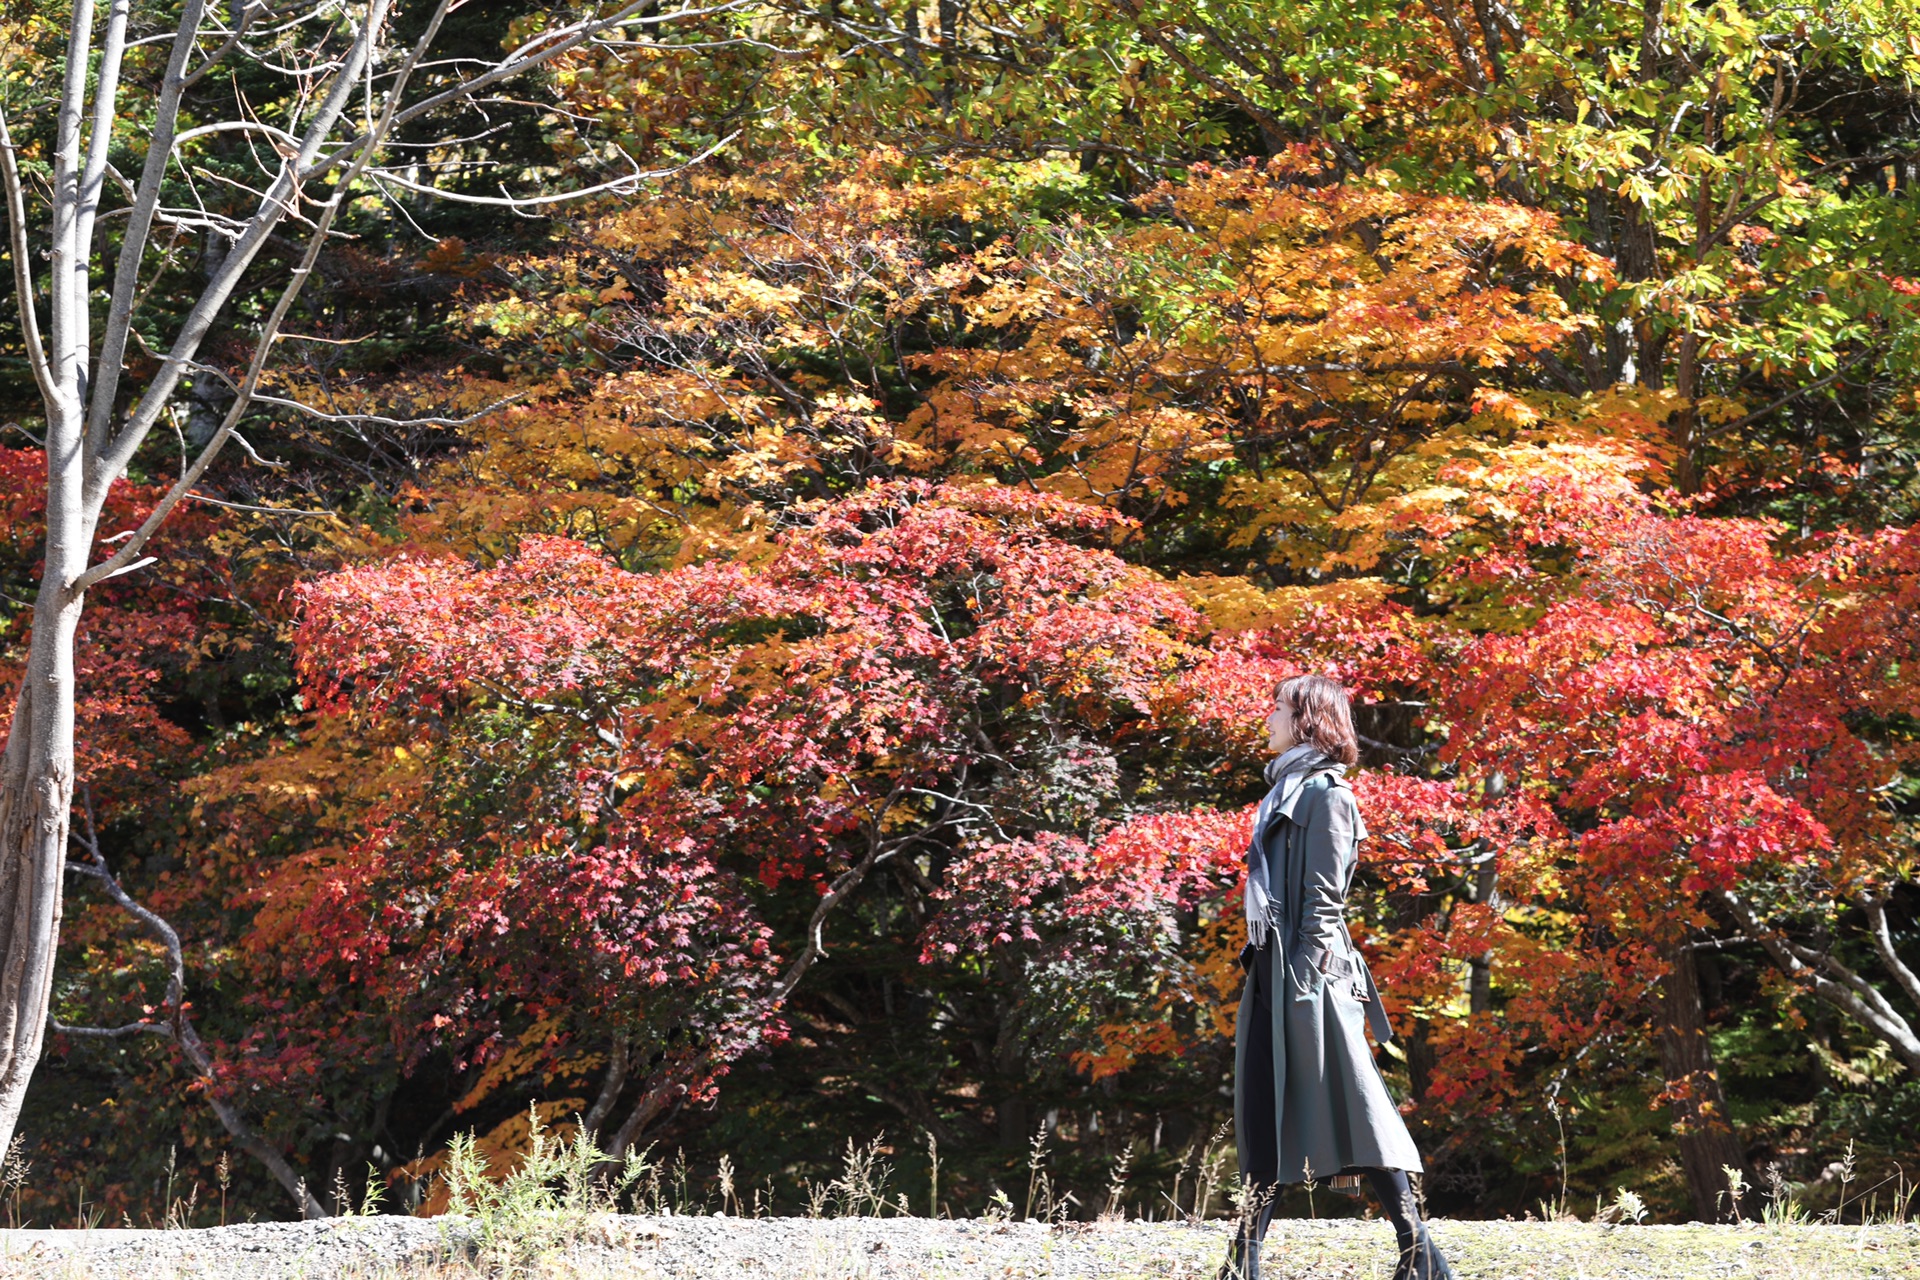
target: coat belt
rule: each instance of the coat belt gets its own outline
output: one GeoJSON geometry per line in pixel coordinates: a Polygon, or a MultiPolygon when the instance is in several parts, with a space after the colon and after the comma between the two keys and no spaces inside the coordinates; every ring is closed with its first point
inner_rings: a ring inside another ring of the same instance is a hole
{"type": "MultiPolygon", "coordinates": [[[[1315,944],[1307,944],[1301,948],[1300,956],[1308,964],[1331,979],[1349,980],[1359,976],[1364,978],[1364,992],[1356,992],[1367,1006],[1367,1020],[1377,1040],[1384,1044],[1394,1038],[1391,1022],[1385,1012],[1376,983],[1364,958],[1355,947],[1349,956],[1341,956],[1315,944]]],[[[1352,944],[1350,933],[1348,939],[1350,948],[1352,944]]],[[[1346,924],[1342,921],[1343,933],[1346,924]]]]}

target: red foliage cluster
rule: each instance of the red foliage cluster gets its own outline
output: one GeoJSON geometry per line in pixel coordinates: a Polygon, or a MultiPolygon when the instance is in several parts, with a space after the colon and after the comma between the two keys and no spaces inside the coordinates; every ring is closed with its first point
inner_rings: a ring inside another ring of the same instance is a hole
{"type": "MultiPolygon", "coordinates": [[[[1096,805],[1112,783],[1107,746],[1144,721],[1188,656],[1198,617],[1179,595],[1097,544],[1123,523],[1110,513],[1045,496],[919,483],[892,484],[807,510],[762,564],[697,564],[664,574],[630,574],[575,543],[535,537],[494,567],[406,559],[345,571],[300,589],[299,668],[322,707],[403,720],[422,759],[441,753],[435,782],[408,792],[273,933],[306,936],[322,966],[371,995],[417,1052],[436,1043],[464,1045],[481,1061],[500,1051],[509,1014],[553,1021],[552,1054],[614,1026],[684,1054],[687,1085],[698,1094],[746,1047],[780,1033],[772,955],[752,898],[798,881],[821,893],[852,869],[907,855],[931,833],[971,831],[984,813],[1096,805]],[[445,745],[482,753],[510,802],[476,815],[473,775],[458,776],[445,745]],[[1025,759],[1032,785],[978,798],[969,783],[1025,759]],[[1075,725],[1085,744],[1055,750],[1061,726],[1075,725]],[[536,752],[495,749],[515,734],[540,744],[536,752]]],[[[1142,830],[1129,839],[1169,868],[1158,891],[1139,877],[1138,857],[1110,842],[1084,857],[1113,895],[1087,894],[1069,916],[1194,898],[1210,875],[1200,845],[1172,857],[1142,830]]],[[[1050,853],[1075,841],[1048,833],[1034,875],[1057,875],[1050,853]]],[[[958,907],[975,930],[992,905],[967,895],[958,907]]]]}
{"type": "MultiPolygon", "coordinates": [[[[204,607],[218,585],[209,576],[215,569],[196,556],[180,556],[181,548],[208,534],[211,522],[191,510],[177,517],[153,545],[154,566],[101,583],[91,594],[76,652],[80,694],[75,709],[77,783],[98,784],[103,805],[126,800],[150,787],[157,764],[179,761],[191,745],[188,737],[160,708],[173,692],[162,682],[186,669],[198,655],[204,607]]],[[[45,457],[38,449],[0,448],[0,583],[20,603],[39,574],[45,495],[45,457]]],[[[30,639],[27,609],[0,611],[0,704],[11,707],[30,639]]],[[[101,521],[107,539],[137,527],[164,491],[123,482],[114,485],[101,521]]]]}

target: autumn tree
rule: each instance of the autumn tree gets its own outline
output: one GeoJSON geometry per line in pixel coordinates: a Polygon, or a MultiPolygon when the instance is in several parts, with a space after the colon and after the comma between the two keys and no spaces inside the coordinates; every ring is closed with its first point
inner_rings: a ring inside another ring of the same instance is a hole
{"type": "MultiPolygon", "coordinates": [[[[580,224],[559,256],[519,264],[534,292],[475,307],[500,351],[569,368],[569,383],[506,413],[426,489],[409,528],[418,539],[490,547],[514,524],[589,535],[638,566],[749,545],[806,499],[912,474],[969,475],[1112,507],[1139,519],[1126,553],[1163,569],[1207,569],[1182,583],[1218,629],[1172,725],[1194,716],[1184,748],[1250,774],[1264,690],[1308,661],[1340,669],[1366,694],[1379,763],[1452,769],[1471,715],[1456,708],[1426,715],[1465,635],[1512,633],[1573,582],[1566,557],[1639,533],[1649,494],[1682,482],[1676,416],[1743,417],[1741,403],[1642,384],[1568,391],[1554,366],[1600,327],[1594,314],[1568,303],[1617,286],[1614,263],[1573,239],[1568,223],[1520,203],[1408,194],[1387,174],[1350,177],[1302,150],[1256,166],[1202,168],[1140,196],[1141,222],[1020,225],[1019,190],[1066,181],[1057,166],[951,165],[935,181],[885,152],[804,197],[786,198],[766,174],[705,178],[697,192],[580,224]],[[958,208],[1004,235],[968,252],[938,228],[958,208]],[[1366,636],[1395,678],[1379,679],[1340,635],[1366,636]]],[[[1656,1010],[1639,999],[1650,957],[1667,957],[1665,984],[1680,981],[1692,939],[1595,956],[1574,933],[1508,927],[1505,915],[1562,911],[1558,795],[1511,765],[1468,785],[1382,779],[1400,849],[1376,864],[1386,903],[1377,942],[1416,1017],[1416,1076],[1424,1095],[1478,1118],[1503,1103],[1505,1064],[1520,1044],[1550,1045],[1576,1063],[1590,1040],[1669,1044],[1667,1100],[1679,1105],[1716,1075],[1702,1048],[1700,995],[1683,987],[1656,1010]],[[1448,1010],[1461,972],[1478,1022],[1458,1026],[1448,1010]]],[[[1099,843],[1012,841],[977,865],[1015,868],[1039,903],[1069,902],[1099,843]]],[[[1101,1071],[1187,1041],[1132,1007],[1078,1050],[1101,1071]]],[[[1082,941],[1064,915],[1057,934],[956,933],[1038,980],[1082,941]]],[[[1744,1158],[1717,1121],[1684,1142],[1697,1212],[1712,1216],[1719,1170],[1744,1158]]],[[[1197,971],[1162,997],[1192,1011],[1221,996],[1231,973],[1197,971]]],[[[1911,323],[1900,289],[1889,288],[1871,316],[1890,335],[1911,323]]],[[[1197,889],[1166,900],[1230,927],[1197,889]]],[[[1624,933],[1639,948],[1667,925],[1647,917],[1624,933]]]]}
{"type": "MultiPolygon", "coordinates": [[[[148,542],[200,481],[258,400],[273,399],[269,372],[286,323],[344,205],[381,184],[421,185],[387,163],[398,130],[421,126],[589,41],[609,38],[643,6],[615,7],[543,29],[502,54],[416,80],[450,5],[427,10],[411,40],[397,32],[395,7],[377,0],[341,16],[328,4],[269,18],[258,5],[227,14],[196,2],[161,15],[115,0],[101,13],[89,2],[74,7],[65,50],[46,64],[55,91],[30,104],[53,122],[44,153],[24,155],[0,113],[0,178],[4,178],[11,260],[27,361],[43,401],[46,478],[41,577],[0,780],[0,885],[4,885],[6,982],[0,1001],[0,1138],[10,1138],[44,1035],[75,779],[76,639],[88,590],[149,563],[148,542]],[[109,496],[187,381],[225,376],[198,359],[206,335],[235,299],[248,274],[290,222],[309,233],[269,297],[219,421],[180,466],[178,477],[134,528],[103,530],[109,496]],[[227,244],[190,308],[159,338],[145,331],[143,273],[171,250],[164,234],[205,226],[227,244]],[[226,133],[248,137],[267,155],[236,216],[178,203],[175,169],[226,133]],[[185,113],[188,89],[219,69],[287,76],[296,91],[279,121],[235,113],[195,124],[185,113]],[[119,132],[124,101],[142,87],[153,93],[152,118],[135,142],[119,132]],[[137,170],[125,207],[108,206],[108,173],[137,170]],[[39,165],[46,171],[45,195],[27,179],[39,165]],[[95,561],[103,537],[113,549],[95,561]]],[[[640,25],[657,30],[673,17],[649,12],[640,25]]],[[[466,197],[518,206],[516,196],[466,197]]]]}
{"type": "MultiPolygon", "coordinates": [[[[400,560],[327,578],[306,590],[301,660],[321,704],[397,720],[420,775],[319,884],[285,893],[259,925],[266,948],[319,938],[327,971],[387,1012],[399,1042],[451,1043],[483,1070],[471,1101],[543,1063],[594,1054],[604,1073],[586,1117],[616,1155],[683,1100],[706,1098],[732,1059],[783,1029],[782,1005],[831,946],[835,919],[871,876],[896,877],[918,919],[950,899],[970,919],[986,909],[945,866],[965,846],[994,835],[1094,831],[1129,788],[1128,746],[1181,657],[1193,614],[1177,596],[1100,545],[1125,525],[1107,511],[985,486],[936,488],[921,483],[879,486],[835,503],[804,507],[764,564],[712,562],[657,575],[624,572],[578,544],[529,537],[516,557],[488,570],[448,561],[400,560]]],[[[1110,870],[1107,925],[1141,887],[1110,870]]],[[[1129,947],[1112,964],[1148,963],[1129,947]]]]}
{"type": "Polygon", "coordinates": [[[1710,1217],[1725,1189],[1721,1169],[1746,1163],[1702,1023],[1692,954],[1695,944],[1728,915],[1792,976],[1888,1045],[1910,1067],[1920,1064],[1913,1020],[1893,1000],[1914,997],[1914,973],[1886,939],[1885,895],[1908,871],[1890,813],[1875,799],[1907,765],[1911,745],[1885,726],[1913,716],[1912,687],[1902,676],[1917,636],[1899,604],[1913,592],[1914,555],[1907,532],[1781,546],[1783,530],[1763,522],[1662,515],[1630,505],[1594,529],[1569,593],[1522,631],[1479,638],[1448,669],[1445,700],[1457,729],[1448,750],[1484,776],[1490,770],[1549,801],[1564,832],[1555,899],[1577,907],[1591,936],[1621,939],[1620,973],[1663,971],[1659,1045],[1696,1211],[1710,1217]],[[1766,917],[1799,888],[1809,902],[1860,906],[1892,995],[1833,957],[1797,945],[1766,917]]]}
{"type": "MultiPolygon", "coordinates": [[[[420,332],[335,325],[254,387],[279,442],[408,430],[403,459],[369,436],[339,466],[366,484],[347,520],[297,528],[305,692],[184,785],[210,832],[180,841],[195,876],[166,895],[216,936],[264,1126],[289,1152],[325,1127],[336,1168],[429,1078],[463,1123],[539,1097],[612,1136],[688,1135],[704,1119],[673,1102],[753,1087],[729,1069],[755,1053],[814,1074],[788,1114],[846,1126],[873,1114],[982,1151],[1028,1138],[1033,1107],[1084,1115],[1080,1152],[1111,1157],[1156,1112],[1206,1127],[1233,984],[1235,846],[1259,783],[1256,727],[1275,676],[1332,669],[1360,690],[1369,842],[1354,919],[1395,1004],[1416,1120],[1436,1126],[1435,1180],[1488,1178],[1473,1200],[1524,1208],[1557,1174],[1536,1158],[1550,1098],[1597,1170],[1683,1165],[1646,1186],[1671,1211],[1715,1214],[1722,1169],[1802,1120],[1740,1121],[1739,1062],[1711,1055],[1705,1029],[1812,1053],[1782,1028],[1808,1018],[1824,1052],[1882,1065],[1798,1077],[1827,1106],[1852,1072],[1878,1101],[1910,1035],[1907,540],[1913,509],[1912,39],[1905,11],[1862,0],[1803,15],[1745,6],[1113,4],[1096,13],[1033,0],[1008,8],[767,6],[687,18],[701,48],[686,57],[628,28],[567,46],[547,14],[522,15],[508,38],[543,63],[542,158],[590,188],[618,153],[670,167],[731,136],[725,156],[631,198],[539,206],[497,191],[507,144],[407,116],[394,146],[452,140],[433,179],[372,158],[333,226],[379,231],[426,187],[556,218],[490,242],[473,225],[353,275],[367,300],[413,271],[437,290],[433,368],[381,366],[420,332]],[[1017,674],[984,648],[1004,610],[1035,670],[1091,661],[1079,694],[1017,674]],[[1000,568],[1047,583],[1010,605],[1000,568]]],[[[202,344],[188,426],[249,375],[202,344]]],[[[240,286],[268,299],[298,258],[273,240],[240,286]]],[[[232,129],[186,145],[244,179],[232,129]]],[[[286,622],[279,599],[258,601],[263,647],[286,622]]],[[[29,168],[55,141],[46,127],[19,140],[29,168]]]]}

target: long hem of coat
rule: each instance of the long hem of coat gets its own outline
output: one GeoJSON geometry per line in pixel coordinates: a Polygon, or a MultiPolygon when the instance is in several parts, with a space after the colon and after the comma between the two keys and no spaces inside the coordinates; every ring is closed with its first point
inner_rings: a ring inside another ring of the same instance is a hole
{"type": "Polygon", "coordinates": [[[1271,945],[1257,950],[1243,990],[1236,1031],[1235,1121],[1240,1174],[1260,1185],[1286,1185],[1330,1178],[1346,1170],[1374,1168],[1421,1172],[1421,1159],[1368,1045],[1364,1025],[1364,1004],[1338,983],[1318,980],[1306,999],[1296,999],[1285,964],[1271,945]],[[1286,991],[1282,1017],[1276,1020],[1271,993],[1286,991]]]}

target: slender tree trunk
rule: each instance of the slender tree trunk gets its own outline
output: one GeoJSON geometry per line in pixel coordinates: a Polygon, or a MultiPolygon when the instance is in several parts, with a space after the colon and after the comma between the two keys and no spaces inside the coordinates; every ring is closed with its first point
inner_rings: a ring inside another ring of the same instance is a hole
{"type": "Polygon", "coordinates": [[[1685,333],[1679,341],[1675,388],[1681,404],[1674,414],[1670,429],[1677,454],[1673,472],[1673,484],[1682,494],[1693,495],[1700,491],[1701,479],[1696,454],[1698,449],[1699,341],[1697,334],[1685,333]]]}
{"type": "Polygon", "coordinates": [[[1401,1038],[1402,1049],[1406,1056],[1411,1094],[1415,1103],[1425,1102],[1429,1095],[1437,1062],[1437,1055],[1429,1036],[1429,1024],[1426,1020],[1409,1018],[1410,1026],[1401,1038]]]}
{"type": "Polygon", "coordinates": [[[161,1012],[165,1021],[143,1020],[114,1027],[71,1026],[49,1017],[46,1023],[59,1033],[84,1039],[111,1040],[130,1035],[156,1035],[169,1041],[179,1048],[199,1077],[205,1098],[238,1147],[260,1161],[295,1201],[305,1218],[327,1217],[326,1210],[285,1157],[256,1134],[237,1105],[221,1097],[214,1058],[198,1033],[188,1009],[184,947],[176,929],[165,919],[133,899],[112,872],[102,852],[90,797],[83,811],[85,820],[77,841],[90,857],[84,862],[68,858],[64,868],[94,878],[110,898],[137,921],[166,948],[170,978],[161,1012]]]}
{"type": "Polygon", "coordinates": [[[1492,1008],[1491,993],[1491,975],[1494,953],[1489,951],[1468,959],[1469,973],[1469,1013],[1476,1016],[1490,1012],[1492,1008]]]}
{"type": "Polygon", "coordinates": [[[328,1217],[328,1211],[315,1192],[279,1150],[263,1140],[233,1103],[222,1098],[217,1091],[212,1056],[198,1036],[191,1022],[183,1018],[176,1042],[204,1081],[204,1093],[210,1106],[236,1145],[261,1163],[294,1200],[303,1217],[311,1221],[328,1217]]]}
{"type": "MultiPolygon", "coordinates": [[[[1491,975],[1494,962],[1494,952],[1490,950],[1469,959],[1469,1012],[1475,1016],[1492,1012],[1491,975]]],[[[1475,873],[1472,901],[1498,911],[1503,903],[1498,888],[1498,864],[1489,855],[1475,873]]],[[[1504,795],[1506,790],[1504,774],[1497,773],[1489,780],[1488,791],[1490,796],[1504,795]]]]}
{"type": "Polygon", "coordinates": [[[29,657],[0,766],[0,1014],[0,1133],[12,1135],[32,1072],[40,1057],[52,986],[54,950],[61,915],[65,854],[74,778],[74,638],[80,611],[78,600],[64,605],[48,598],[62,593],[65,577],[49,572],[37,610],[29,657]]]}
{"type": "MultiPolygon", "coordinates": [[[[30,645],[0,767],[0,1142],[10,1142],[45,1036],[61,910],[75,770],[75,641],[85,593],[73,587],[87,568],[94,530],[84,497],[87,459],[84,444],[92,330],[87,304],[92,230],[105,163],[104,140],[93,155],[83,154],[81,133],[94,24],[92,0],[75,0],[51,158],[51,213],[47,241],[49,323],[44,344],[39,344],[31,261],[18,264],[16,286],[22,325],[46,410],[46,491],[42,573],[33,611],[30,645]]],[[[129,10],[124,0],[110,0],[110,18],[99,65],[102,78],[117,78],[129,10]]],[[[12,246],[16,257],[27,240],[19,221],[17,167],[11,151],[4,162],[12,246]]]]}
{"type": "MultiPolygon", "coordinates": [[[[204,448],[218,432],[233,399],[232,393],[210,374],[197,373],[192,377],[187,395],[185,436],[190,448],[197,451],[204,448]]],[[[216,279],[231,249],[231,242],[221,233],[210,230],[204,232],[201,259],[202,275],[209,286],[216,279]]]]}
{"type": "Polygon", "coordinates": [[[1726,1099],[1706,1034],[1704,1013],[1693,949],[1684,943],[1669,954],[1669,972],[1662,984],[1661,1056],[1671,1099],[1671,1112],[1683,1170],[1696,1219],[1711,1222],[1731,1214],[1727,1168],[1731,1167],[1752,1185],[1743,1147],[1731,1125],[1726,1099]]]}
{"type": "Polygon", "coordinates": [[[582,1126],[587,1136],[597,1140],[626,1083],[629,1069],[629,1049],[625,1033],[616,1033],[610,1044],[608,1067],[599,1093],[582,1122],[582,1126]]]}
{"type": "MultiPolygon", "coordinates": [[[[44,1041],[62,902],[75,773],[76,638],[84,597],[70,586],[86,568],[92,532],[84,513],[79,394],[50,406],[47,427],[48,481],[42,575],[33,613],[30,644],[0,766],[0,1141],[10,1141],[44,1041]]],[[[81,386],[75,343],[67,342],[64,386],[81,386]]]]}

